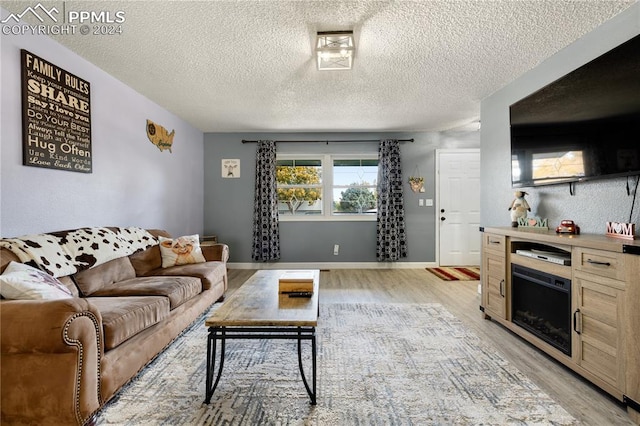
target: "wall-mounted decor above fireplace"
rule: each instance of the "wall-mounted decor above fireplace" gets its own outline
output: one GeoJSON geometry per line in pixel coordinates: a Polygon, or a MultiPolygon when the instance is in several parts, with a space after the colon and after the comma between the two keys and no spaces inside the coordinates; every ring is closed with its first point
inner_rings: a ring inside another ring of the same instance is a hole
{"type": "Polygon", "coordinates": [[[21,53],[22,81],[23,165],[87,173],[92,173],[91,119],[90,102],[90,83],[47,61],[23,49],[21,53]]]}

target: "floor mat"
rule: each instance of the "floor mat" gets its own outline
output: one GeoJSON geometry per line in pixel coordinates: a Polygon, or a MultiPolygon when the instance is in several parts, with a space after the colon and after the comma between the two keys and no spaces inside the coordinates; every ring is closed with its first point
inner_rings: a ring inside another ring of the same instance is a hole
{"type": "Polygon", "coordinates": [[[426,270],[437,276],[441,279],[447,281],[465,281],[480,280],[480,269],[477,267],[438,267],[436,268],[426,268],[426,270]]]}

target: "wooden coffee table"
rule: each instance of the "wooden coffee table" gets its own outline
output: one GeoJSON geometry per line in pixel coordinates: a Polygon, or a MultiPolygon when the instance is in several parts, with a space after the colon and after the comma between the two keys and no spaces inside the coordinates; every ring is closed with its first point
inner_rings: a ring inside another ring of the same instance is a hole
{"type": "Polygon", "coordinates": [[[252,276],[221,305],[204,323],[209,329],[207,345],[207,366],[205,403],[209,403],[220,379],[224,365],[226,339],[292,339],[298,342],[298,362],[302,380],[313,405],[316,405],[316,342],[315,333],[319,312],[318,298],[319,286],[319,270],[313,270],[314,280],[312,297],[292,297],[278,292],[278,278],[285,270],[259,270],[252,276]],[[307,383],[302,361],[302,343],[305,339],[311,341],[312,357],[312,369],[311,386],[307,383]],[[220,359],[216,373],[217,344],[220,340],[220,359]]]}

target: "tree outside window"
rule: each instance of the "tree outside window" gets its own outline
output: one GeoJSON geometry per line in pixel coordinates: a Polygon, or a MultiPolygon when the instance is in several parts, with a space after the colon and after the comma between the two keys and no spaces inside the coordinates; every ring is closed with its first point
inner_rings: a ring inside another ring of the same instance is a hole
{"type": "Polygon", "coordinates": [[[279,205],[279,213],[287,215],[308,214],[322,214],[322,164],[321,160],[302,160],[278,160],[276,168],[277,193],[279,205]]]}
{"type": "Polygon", "coordinates": [[[342,215],[347,214],[352,214],[362,215],[375,213],[377,196],[376,187],[378,168],[378,159],[334,159],[333,162],[333,213],[342,215]]]}
{"type": "Polygon", "coordinates": [[[335,207],[335,211],[342,213],[354,213],[363,214],[371,212],[372,210],[376,208],[376,194],[370,189],[365,187],[361,187],[354,182],[351,187],[341,192],[340,198],[335,207]]]}

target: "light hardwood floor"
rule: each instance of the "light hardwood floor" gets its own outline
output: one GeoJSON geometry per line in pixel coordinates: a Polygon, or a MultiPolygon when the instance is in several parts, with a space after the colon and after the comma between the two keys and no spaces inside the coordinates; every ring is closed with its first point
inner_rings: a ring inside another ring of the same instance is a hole
{"type": "MultiPolygon", "coordinates": [[[[423,269],[337,269],[328,271],[322,270],[320,277],[320,303],[440,303],[475,332],[480,337],[492,343],[505,359],[527,376],[545,392],[585,425],[633,425],[622,404],[498,324],[484,319],[479,307],[478,281],[463,281],[449,282],[443,281],[423,269]]],[[[229,269],[229,295],[253,274],[255,270],[229,269]]]]}

